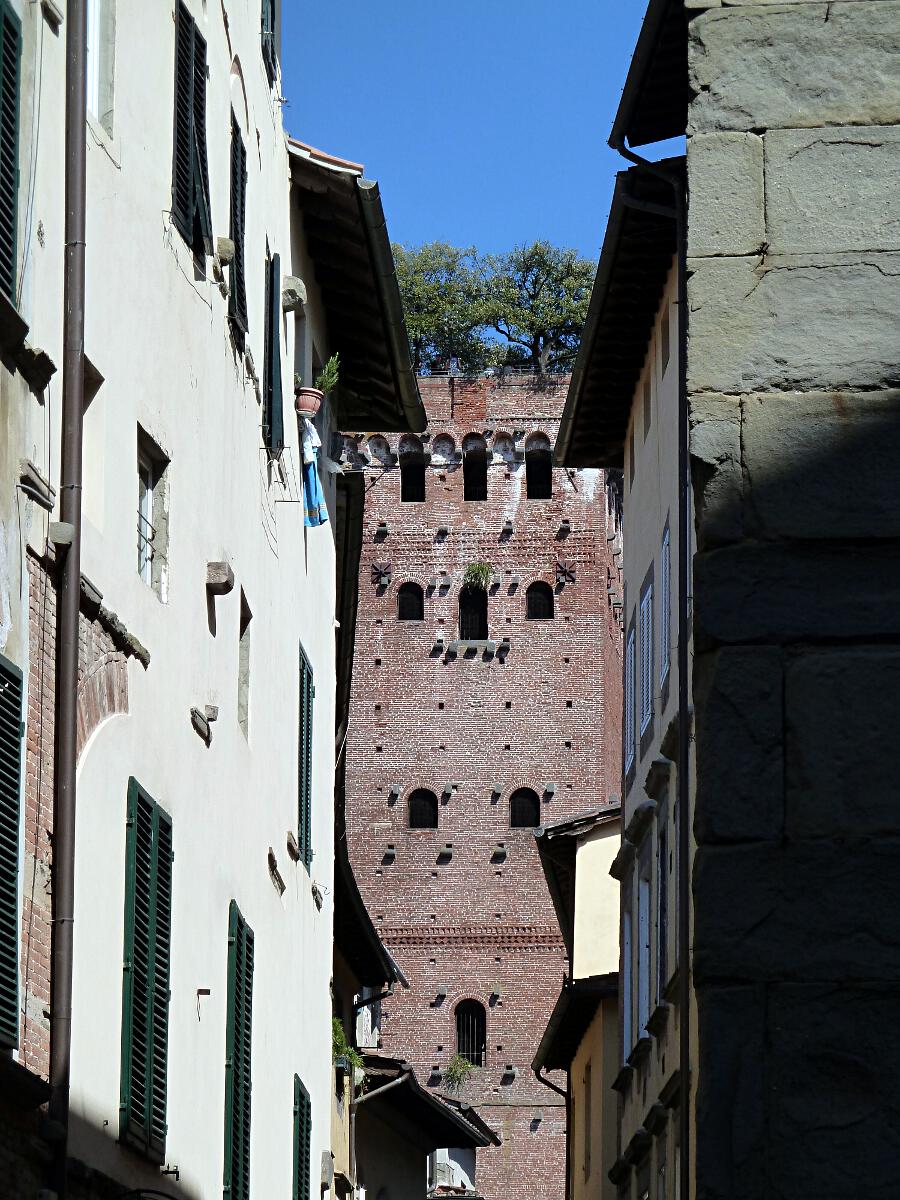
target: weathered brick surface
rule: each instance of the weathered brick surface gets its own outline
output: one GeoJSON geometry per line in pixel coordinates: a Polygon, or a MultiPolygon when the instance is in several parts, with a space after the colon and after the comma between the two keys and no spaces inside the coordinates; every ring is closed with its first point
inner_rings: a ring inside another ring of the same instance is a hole
{"type": "MultiPolygon", "coordinates": [[[[455,1007],[464,998],[478,998],[487,1010],[487,1065],[468,1080],[463,1094],[503,1136],[503,1146],[480,1154],[478,1186],[489,1199],[562,1196],[565,1144],[562,1099],[536,1081],[529,1067],[567,966],[564,949],[530,830],[509,828],[509,796],[518,786],[532,787],[541,798],[541,820],[550,823],[603,804],[617,791],[620,768],[621,634],[610,588],[619,589],[614,517],[607,517],[602,473],[554,470],[551,500],[527,500],[524,464],[496,448],[522,449],[535,431],[554,443],[569,378],[544,382],[521,376],[499,380],[420,379],[428,417],[425,503],[400,503],[400,471],[381,443],[370,441],[354,684],[347,752],[347,803],[351,856],[364,897],[382,936],[411,982],[385,1006],[382,1034],[385,1049],[411,1059],[425,1081],[455,1053],[455,1007]],[[489,638],[510,640],[507,655],[465,657],[433,651],[435,637],[457,638],[458,597],[466,564],[487,561],[500,577],[488,594],[489,638]],[[465,502],[458,452],[469,433],[482,434],[493,453],[486,502],[465,502]],[[438,830],[407,829],[407,796],[417,787],[430,788],[440,799],[438,830]],[[555,618],[544,623],[525,620],[525,589],[540,579],[555,589],[555,618]],[[410,579],[426,589],[423,622],[397,622],[397,588],[410,579]],[[375,562],[391,564],[388,585],[372,583],[375,562]],[[557,583],[557,559],[574,567],[575,582],[557,583]],[[439,861],[440,850],[452,841],[452,859],[439,861]],[[498,841],[505,843],[505,861],[492,852],[498,841]]],[[[400,438],[387,439],[396,456],[400,438]]]]}
{"type": "MultiPolygon", "coordinates": [[[[29,555],[29,656],[26,728],[24,803],[24,866],[22,919],[20,1060],[32,1073],[46,1079],[49,1071],[49,1027],[51,928],[51,851],[53,824],[53,764],[55,711],[56,595],[54,578],[44,563],[29,555]]],[[[108,716],[128,711],[127,658],[101,622],[82,612],[79,625],[79,648],[78,749],[79,755],[93,732],[108,716]]]]}

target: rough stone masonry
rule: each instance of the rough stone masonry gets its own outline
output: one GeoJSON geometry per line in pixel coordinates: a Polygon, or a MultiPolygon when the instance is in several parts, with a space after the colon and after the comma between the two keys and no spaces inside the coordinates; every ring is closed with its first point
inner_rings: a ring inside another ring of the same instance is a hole
{"type": "Polygon", "coordinates": [[[525,447],[554,443],[569,376],[470,380],[436,377],[419,380],[430,423],[421,445],[408,437],[357,439],[356,446],[366,457],[366,505],[347,764],[347,808],[351,857],[361,890],[380,933],[411,983],[384,1006],[383,1048],[412,1061],[422,1080],[440,1087],[440,1071],[456,1051],[456,1008],[466,998],[485,1006],[486,1057],[461,1094],[502,1137],[502,1146],[478,1153],[478,1192],[491,1200],[560,1200],[564,1193],[565,1113],[562,1098],[535,1080],[530,1064],[566,971],[565,950],[529,828],[510,828],[510,795],[523,786],[537,793],[541,823],[560,820],[606,804],[620,779],[621,650],[615,517],[610,515],[602,472],[553,470],[551,499],[527,499],[525,447]],[[451,649],[458,636],[458,606],[464,570],[473,561],[489,564],[487,646],[451,649]],[[472,435],[489,450],[486,500],[465,501],[462,447],[472,435]],[[410,794],[423,787],[438,798],[438,828],[409,829],[407,807],[410,794]],[[402,454],[425,461],[425,502],[401,502],[402,454]],[[535,580],[549,585],[555,602],[553,620],[526,620],[526,591],[535,580]],[[398,588],[412,581],[424,590],[423,620],[398,620],[398,588]]]}
{"type": "Polygon", "coordinates": [[[900,1004],[896,879],[900,878],[900,817],[893,760],[900,689],[900,316],[900,5],[892,0],[692,3],[689,45],[692,90],[687,147],[689,186],[689,411],[698,536],[695,576],[696,839],[694,959],[698,1012],[696,1195],[705,1199],[896,1197],[900,1151],[900,1076],[891,1019],[900,1004]]]}

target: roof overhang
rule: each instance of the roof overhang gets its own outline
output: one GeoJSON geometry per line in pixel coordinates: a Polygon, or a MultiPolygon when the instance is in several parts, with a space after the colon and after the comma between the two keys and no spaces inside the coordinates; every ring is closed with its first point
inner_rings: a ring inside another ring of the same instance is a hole
{"type": "Polygon", "coordinates": [[[595,976],[565,982],[550,1017],[532,1064],[534,1071],[568,1070],[602,1000],[618,995],[618,975],[614,972],[606,975],[595,976]]]}
{"type": "Polygon", "coordinates": [[[684,179],[684,158],[664,159],[653,167],[636,166],[617,175],[609,218],[587,317],[558,432],[554,460],[556,466],[621,468],[624,443],[633,397],[650,342],[654,322],[677,250],[677,229],[671,178],[684,179]]]}
{"type": "Polygon", "coordinates": [[[684,0],[650,0],[628,72],[609,140],[609,145],[618,150],[625,145],[640,146],[685,135],[689,100],[687,13],[684,0]]]}
{"type": "Polygon", "coordinates": [[[329,353],[340,353],[340,381],[334,393],[337,423],[344,430],[423,431],[427,421],[411,362],[407,335],[388,232],[377,183],[363,177],[361,165],[327,155],[293,139],[288,139],[292,190],[292,211],[299,211],[322,297],[329,338],[329,353]]]}
{"type": "Polygon", "coordinates": [[[445,1147],[476,1149],[501,1144],[498,1135],[468,1107],[452,1105],[420,1084],[410,1063],[373,1054],[363,1054],[364,1065],[370,1089],[358,1104],[371,1112],[381,1110],[379,1115],[390,1122],[392,1116],[403,1118],[408,1126],[415,1128],[426,1152],[445,1147]]]}
{"type": "Polygon", "coordinates": [[[335,861],[334,941],[361,985],[368,987],[390,986],[398,982],[405,988],[409,986],[408,981],[380,938],[363,901],[350,864],[345,833],[342,838],[338,829],[335,861]]]}
{"type": "Polygon", "coordinates": [[[618,805],[593,810],[578,817],[535,829],[535,837],[540,861],[559,923],[564,943],[569,957],[573,955],[576,854],[579,838],[600,826],[619,822],[622,808],[618,805]]]}

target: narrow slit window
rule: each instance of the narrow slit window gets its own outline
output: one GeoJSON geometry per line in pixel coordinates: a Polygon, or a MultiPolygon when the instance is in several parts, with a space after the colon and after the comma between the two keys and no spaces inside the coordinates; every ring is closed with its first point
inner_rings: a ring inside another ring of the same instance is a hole
{"type": "Polygon", "coordinates": [[[165,602],[167,598],[168,566],[168,458],[148,434],[139,426],[137,436],[137,568],[141,579],[165,602]]]}
{"type": "Polygon", "coordinates": [[[542,433],[532,434],[525,445],[526,495],[528,500],[543,500],[552,498],[552,453],[549,438],[542,433]]]}
{"type": "Polygon", "coordinates": [[[463,1000],[456,1008],[457,1053],[474,1066],[481,1067],[485,1065],[486,1044],[486,1012],[484,1006],[476,1000],[463,1000]]]}
{"type": "Polygon", "coordinates": [[[250,645],[252,614],[243,591],[241,588],[239,628],[238,667],[238,698],[237,709],[239,725],[245,737],[249,737],[250,673],[250,645]]]}

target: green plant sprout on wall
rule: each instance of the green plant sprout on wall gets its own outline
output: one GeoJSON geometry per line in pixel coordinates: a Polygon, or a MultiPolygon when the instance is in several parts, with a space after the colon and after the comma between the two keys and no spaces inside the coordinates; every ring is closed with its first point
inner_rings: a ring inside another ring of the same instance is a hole
{"type": "Polygon", "coordinates": [[[483,591],[487,590],[493,575],[493,568],[490,563],[476,562],[468,565],[465,570],[463,579],[464,585],[483,591]]]}
{"type": "Polygon", "coordinates": [[[470,1073],[475,1069],[472,1063],[462,1054],[457,1053],[449,1061],[442,1074],[445,1089],[452,1094],[458,1095],[470,1073]]]}

